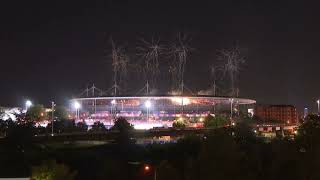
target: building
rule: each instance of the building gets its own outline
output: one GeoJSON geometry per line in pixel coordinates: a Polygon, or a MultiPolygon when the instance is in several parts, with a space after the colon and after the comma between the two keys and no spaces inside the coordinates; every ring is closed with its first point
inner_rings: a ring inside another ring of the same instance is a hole
{"type": "Polygon", "coordinates": [[[72,109],[78,109],[78,116],[76,119],[86,122],[86,124],[90,126],[96,121],[103,122],[105,126],[112,126],[113,122],[116,117],[124,117],[137,129],[149,129],[155,127],[171,127],[173,120],[180,119],[188,119],[192,121],[202,121],[207,115],[215,112],[215,108],[223,110],[224,109],[230,112],[230,107],[239,106],[246,107],[257,102],[251,99],[222,97],[206,96],[174,96],[166,95],[162,96],[128,96],[77,98],[71,100],[71,104],[77,104],[77,106],[72,109]]]}
{"type": "Polygon", "coordinates": [[[255,115],[257,118],[262,120],[266,122],[273,122],[275,121],[280,123],[291,124],[297,124],[298,122],[298,118],[297,111],[295,107],[291,105],[256,105],[255,110],[255,115]]]}

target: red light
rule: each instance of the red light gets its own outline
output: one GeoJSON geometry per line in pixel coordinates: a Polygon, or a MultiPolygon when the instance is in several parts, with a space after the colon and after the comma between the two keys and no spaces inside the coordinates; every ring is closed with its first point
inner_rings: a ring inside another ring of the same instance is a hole
{"type": "Polygon", "coordinates": [[[151,168],[147,165],[145,165],[144,168],[145,171],[149,171],[150,169],[151,168]]]}

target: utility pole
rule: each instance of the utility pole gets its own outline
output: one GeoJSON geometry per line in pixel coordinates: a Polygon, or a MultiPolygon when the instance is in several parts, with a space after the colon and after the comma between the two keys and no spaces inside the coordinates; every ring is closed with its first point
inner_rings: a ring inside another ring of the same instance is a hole
{"type": "Polygon", "coordinates": [[[320,107],[319,103],[320,105],[320,100],[317,100],[317,103],[318,107],[317,105],[318,109],[318,112],[317,112],[319,116],[320,111],[320,107]]]}
{"type": "Polygon", "coordinates": [[[233,111],[233,103],[234,99],[232,97],[230,100],[230,118],[232,121],[233,111]]]}
{"type": "Polygon", "coordinates": [[[184,101],[183,103],[184,97],[183,98],[184,90],[184,82],[182,79],[181,84],[181,114],[183,118],[184,114],[184,101]]]}
{"type": "Polygon", "coordinates": [[[51,126],[52,126],[51,129],[51,134],[53,137],[54,133],[53,129],[54,121],[54,110],[55,104],[52,100],[51,105],[52,103],[52,110],[51,108],[52,113],[51,126]]]}

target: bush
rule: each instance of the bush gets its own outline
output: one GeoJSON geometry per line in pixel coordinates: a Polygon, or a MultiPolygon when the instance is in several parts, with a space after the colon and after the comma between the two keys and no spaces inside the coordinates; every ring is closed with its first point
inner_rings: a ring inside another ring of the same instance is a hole
{"type": "Polygon", "coordinates": [[[125,118],[121,117],[119,117],[115,122],[113,128],[112,126],[111,130],[117,130],[121,132],[124,131],[132,130],[133,128],[133,126],[129,123],[128,122],[125,118]]]}
{"type": "Polygon", "coordinates": [[[209,128],[216,128],[223,127],[229,124],[229,120],[224,116],[220,115],[213,116],[209,115],[205,118],[204,123],[204,127],[209,128]]]}
{"type": "Polygon", "coordinates": [[[176,121],[175,119],[172,125],[173,128],[185,128],[187,125],[184,119],[177,119],[176,121]]]}
{"type": "Polygon", "coordinates": [[[33,123],[41,121],[45,119],[46,119],[47,115],[46,111],[45,113],[45,107],[44,109],[43,105],[35,105],[31,107],[30,107],[26,113],[26,118],[25,118],[28,122],[32,122],[33,123]]]}
{"type": "Polygon", "coordinates": [[[59,164],[55,161],[53,160],[49,160],[51,161],[46,161],[41,164],[40,166],[36,166],[32,167],[32,174],[31,179],[34,180],[71,180],[75,179],[75,177],[77,173],[76,171],[71,171],[69,167],[63,164],[59,164]]]}
{"type": "Polygon", "coordinates": [[[103,132],[107,130],[104,125],[103,123],[99,122],[95,122],[92,126],[90,130],[88,131],[93,132],[103,132]]]}

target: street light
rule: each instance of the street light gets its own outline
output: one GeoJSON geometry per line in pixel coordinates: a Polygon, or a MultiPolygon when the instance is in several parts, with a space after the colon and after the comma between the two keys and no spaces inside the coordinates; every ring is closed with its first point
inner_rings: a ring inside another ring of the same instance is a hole
{"type": "Polygon", "coordinates": [[[32,102],[29,100],[28,99],[25,103],[26,108],[26,112],[32,105],[32,102]]]}
{"type": "Polygon", "coordinates": [[[79,112],[80,107],[81,109],[81,104],[79,102],[75,101],[73,105],[73,106],[76,111],[76,119],[79,119],[79,115],[80,117],[79,112]]]}
{"type": "Polygon", "coordinates": [[[54,108],[56,105],[53,101],[51,102],[52,106],[52,110],[51,108],[52,114],[52,120],[51,127],[52,125],[51,130],[51,135],[53,136],[54,135],[53,131],[54,117],[54,108]]]}
{"type": "Polygon", "coordinates": [[[233,109],[233,103],[234,99],[232,97],[230,100],[230,118],[232,121],[233,109]]]}
{"type": "Polygon", "coordinates": [[[151,100],[147,100],[144,105],[145,105],[145,106],[147,109],[147,119],[149,122],[149,109],[150,109],[152,105],[150,101],[151,100]]]}
{"type": "Polygon", "coordinates": [[[147,165],[145,165],[144,168],[145,171],[149,171],[150,169],[151,168],[147,165]]]}
{"type": "MultiPolygon", "coordinates": [[[[151,168],[150,166],[146,164],[145,166],[144,164],[144,169],[145,173],[146,173],[150,172],[151,168]]],[[[155,166],[152,168],[154,171],[154,180],[158,179],[157,178],[157,169],[155,166]]]]}
{"type": "Polygon", "coordinates": [[[320,112],[320,107],[319,106],[320,102],[319,98],[317,101],[318,109],[318,116],[320,112]]]}

